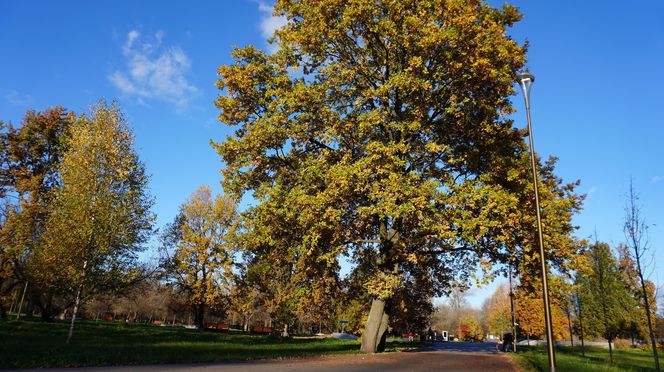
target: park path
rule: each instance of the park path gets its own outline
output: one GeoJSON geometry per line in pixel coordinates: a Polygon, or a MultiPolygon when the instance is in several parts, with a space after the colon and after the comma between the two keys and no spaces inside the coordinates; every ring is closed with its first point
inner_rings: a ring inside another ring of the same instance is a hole
{"type": "Polygon", "coordinates": [[[146,372],[165,371],[182,372],[186,371],[199,372],[212,372],[216,371],[231,372],[274,372],[283,371],[306,372],[310,371],[337,372],[349,372],[372,371],[388,372],[405,371],[482,371],[503,372],[520,370],[506,354],[496,352],[495,344],[467,343],[440,343],[411,351],[368,355],[364,354],[346,355],[333,355],[308,358],[279,360],[269,360],[204,364],[159,365],[123,367],[77,368],[77,372],[87,371],[96,372],[115,372],[128,370],[146,372]]]}

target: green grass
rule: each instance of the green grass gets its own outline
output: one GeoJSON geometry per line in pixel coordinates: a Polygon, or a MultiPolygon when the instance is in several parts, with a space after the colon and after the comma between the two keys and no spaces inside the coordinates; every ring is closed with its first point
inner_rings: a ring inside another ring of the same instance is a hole
{"type": "MultiPolygon", "coordinates": [[[[115,322],[99,322],[87,321],[77,322],[75,332],[70,345],[64,344],[69,324],[64,322],[44,323],[40,321],[22,320],[18,321],[0,321],[0,368],[28,368],[150,364],[211,362],[273,358],[288,358],[329,354],[349,354],[359,352],[359,342],[352,340],[322,339],[297,339],[281,340],[262,335],[253,335],[231,332],[203,332],[176,327],[161,327],[150,325],[126,324],[115,322]]],[[[405,348],[406,344],[390,343],[387,350],[395,351],[405,348]]]]}
{"type": "MultiPolygon", "coordinates": [[[[576,347],[573,352],[570,348],[556,348],[556,367],[557,371],[612,371],[655,371],[654,362],[652,353],[636,349],[622,349],[614,350],[614,364],[611,365],[608,349],[586,347],[585,356],[581,355],[580,348],[576,347]]],[[[548,357],[545,347],[522,347],[518,353],[514,354],[510,354],[519,364],[526,371],[548,371],[548,357]]]]}

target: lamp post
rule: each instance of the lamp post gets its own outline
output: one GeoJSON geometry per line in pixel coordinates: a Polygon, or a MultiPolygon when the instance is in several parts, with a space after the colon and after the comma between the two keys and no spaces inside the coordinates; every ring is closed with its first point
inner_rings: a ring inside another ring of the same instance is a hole
{"type": "Polygon", "coordinates": [[[555,371],[555,356],[553,342],[553,337],[552,324],[547,277],[547,270],[544,247],[539,199],[537,171],[535,157],[535,153],[531,123],[530,104],[530,93],[531,87],[535,80],[533,75],[527,71],[518,74],[518,81],[522,89],[524,94],[527,117],[527,125],[529,141],[532,172],[534,189],[539,246],[543,292],[543,300],[547,342],[547,347],[550,371],[555,371]]]}
{"type": "Polygon", "coordinates": [[[509,295],[510,299],[511,317],[511,327],[513,338],[512,352],[516,352],[517,337],[516,330],[515,308],[514,305],[514,297],[512,281],[512,264],[510,260],[509,265],[509,295]]]}

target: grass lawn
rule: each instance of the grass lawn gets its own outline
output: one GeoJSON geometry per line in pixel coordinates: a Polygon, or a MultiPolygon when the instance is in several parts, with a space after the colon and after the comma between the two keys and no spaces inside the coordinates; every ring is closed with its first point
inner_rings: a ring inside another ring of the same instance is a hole
{"type": "MultiPolygon", "coordinates": [[[[262,335],[253,335],[231,332],[203,332],[181,328],[99,321],[78,321],[70,346],[64,343],[68,329],[68,323],[62,322],[44,323],[37,320],[16,321],[0,321],[0,368],[26,368],[149,364],[209,362],[272,358],[286,358],[328,354],[346,354],[359,352],[359,342],[352,340],[322,339],[293,339],[282,341],[262,335]]],[[[395,351],[405,348],[408,344],[388,343],[388,350],[395,351]]]]}
{"type": "MultiPolygon", "coordinates": [[[[608,349],[586,347],[585,356],[582,356],[579,347],[575,347],[574,352],[569,348],[556,348],[556,370],[562,371],[655,371],[654,362],[652,353],[636,349],[622,349],[614,350],[614,365],[610,364],[609,352],[608,349]]],[[[517,354],[510,354],[519,364],[526,371],[548,371],[548,358],[546,349],[543,347],[527,347],[523,346],[517,354]]]]}

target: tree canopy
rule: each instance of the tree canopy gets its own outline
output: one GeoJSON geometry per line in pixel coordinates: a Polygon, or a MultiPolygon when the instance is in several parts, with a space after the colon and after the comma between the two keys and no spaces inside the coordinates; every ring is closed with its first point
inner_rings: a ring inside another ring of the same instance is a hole
{"type": "Polygon", "coordinates": [[[28,296],[41,310],[43,317],[48,320],[51,312],[52,298],[45,296],[39,282],[33,276],[27,265],[32,254],[39,244],[44,233],[52,199],[52,190],[60,185],[60,176],[59,165],[67,146],[65,136],[76,119],[75,115],[62,107],[53,107],[40,112],[28,109],[19,127],[0,122],[0,196],[4,199],[2,207],[2,223],[0,231],[0,297],[9,292],[20,282],[30,281],[28,296]]]}
{"type": "Polygon", "coordinates": [[[154,218],[150,210],[153,202],[147,191],[148,180],[144,167],[133,148],[133,135],[118,106],[100,101],[94,107],[91,115],[76,116],[61,108],[50,109],[42,113],[28,112],[22,126],[18,130],[9,125],[2,135],[2,189],[14,198],[5,211],[1,234],[2,244],[1,260],[4,274],[30,283],[31,301],[40,306],[43,318],[50,319],[52,303],[57,299],[65,309],[75,302],[74,310],[76,314],[81,300],[100,292],[111,293],[126,288],[137,280],[142,272],[137,255],[143,249],[152,228],[154,218]]]}
{"type": "MultiPolygon", "coordinates": [[[[513,111],[510,100],[517,71],[524,65],[526,49],[507,36],[507,29],[521,18],[515,7],[507,5],[498,10],[481,1],[459,2],[435,1],[400,2],[388,1],[302,1],[284,0],[276,2],[276,14],[288,18],[288,23],[274,34],[279,51],[270,56],[251,46],[233,50],[234,63],[220,67],[218,86],[222,93],[216,102],[222,123],[235,128],[235,134],[214,145],[227,166],[222,170],[225,189],[238,197],[251,190],[258,204],[249,210],[254,252],[288,249],[283,257],[297,273],[297,261],[306,260],[320,269],[335,266],[340,255],[349,255],[361,270],[364,289],[374,299],[363,337],[363,351],[376,352],[394,307],[390,300],[406,280],[417,283],[418,294],[426,298],[443,293],[455,277],[466,281],[480,264],[489,274],[495,263],[504,262],[517,247],[529,252],[533,229],[529,219],[521,220],[528,181],[520,178],[526,167],[522,134],[506,116],[513,111]]],[[[567,234],[557,227],[568,227],[570,215],[579,207],[572,191],[551,174],[550,183],[543,182],[552,200],[565,199],[560,211],[551,214],[551,237],[567,234]]],[[[564,248],[555,256],[561,264],[573,249],[564,248]]]]}
{"type": "Polygon", "coordinates": [[[188,303],[193,306],[196,324],[203,330],[205,323],[205,314],[209,308],[223,308],[223,302],[229,294],[233,277],[232,269],[234,264],[233,255],[235,249],[234,236],[237,225],[236,203],[229,197],[220,195],[213,196],[209,186],[202,185],[181,205],[179,213],[163,234],[163,240],[167,258],[164,263],[168,274],[173,280],[177,288],[185,294],[188,303]]]}
{"type": "Polygon", "coordinates": [[[623,325],[629,322],[631,309],[635,306],[634,298],[629,292],[622,274],[619,269],[617,260],[608,244],[600,242],[596,242],[590,246],[584,257],[586,261],[584,267],[577,275],[576,279],[579,290],[579,299],[583,305],[583,318],[584,328],[590,335],[601,336],[608,340],[611,354],[611,362],[613,362],[612,341],[619,333],[623,325]]]}
{"type": "Polygon", "coordinates": [[[54,189],[45,233],[32,263],[44,277],[43,282],[48,282],[54,288],[69,290],[84,282],[88,291],[117,288],[132,278],[129,274],[137,265],[137,252],[141,251],[152,229],[153,217],[150,211],[153,201],[147,193],[148,176],[133,147],[133,136],[122,112],[116,104],[108,105],[101,100],[94,108],[91,116],[81,115],[71,127],[66,136],[66,150],[58,167],[61,185],[54,189]],[[88,261],[87,270],[82,270],[84,261],[88,261]]]}

